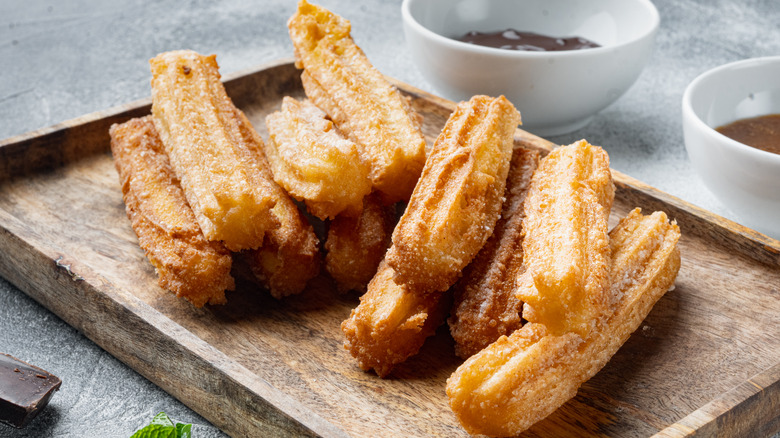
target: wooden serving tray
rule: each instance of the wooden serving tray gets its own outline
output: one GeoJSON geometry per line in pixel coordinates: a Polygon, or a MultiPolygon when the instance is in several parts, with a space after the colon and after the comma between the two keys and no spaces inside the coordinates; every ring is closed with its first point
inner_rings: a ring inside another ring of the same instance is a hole
{"type": "MultiPolygon", "coordinates": [[[[401,365],[385,380],[360,370],[344,348],[340,324],[359,300],[356,294],[339,295],[325,276],[314,280],[304,294],[278,302],[249,282],[240,280],[227,305],[197,309],[158,287],[154,270],[144,257],[127,218],[109,148],[108,126],[150,112],[150,98],[0,142],[0,274],[121,360],[233,436],[317,435],[326,436],[467,436],[446,404],[445,380],[459,365],[446,327],[426,342],[421,353],[401,365]]],[[[644,322],[604,369],[582,387],[577,397],[526,433],[530,436],[686,436],[695,435],[749,436],[768,435],[780,429],[780,242],[707,212],[614,171],[617,193],[611,223],[637,205],[647,211],[663,209],[682,226],[682,266],[674,290],[664,295],[644,322]]],[[[288,59],[226,79],[227,91],[267,140],[264,117],[279,107],[283,95],[303,96],[298,73],[288,59]]],[[[399,83],[425,120],[424,132],[431,145],[455,104],[399,83]]],[[[516,143],[546,151],[555,145],[518,129],[516,143]]]]}

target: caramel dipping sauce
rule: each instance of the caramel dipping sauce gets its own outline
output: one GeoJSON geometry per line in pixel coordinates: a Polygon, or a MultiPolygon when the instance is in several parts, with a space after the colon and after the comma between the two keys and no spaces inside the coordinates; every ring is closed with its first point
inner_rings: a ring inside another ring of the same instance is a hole
{"type": "Polygon", "coordinates": [[[526,51],[561,51],[576,50],[599,47],[601,45],[581,37],[552,37],[531,32],[518,31],[514,29],[509,29],[501,31],[483,33],[475,31],[471,31],[462,36],[458,40],[463,42],[500,49],[526,51]]]}
{"type": "Polygon", "coordinates": [[[751,118],[741,119],[726,125],[716,128],[716,131],[736,141],[755,148],[780,155],[780,114],[772,114],[751,118]]]}

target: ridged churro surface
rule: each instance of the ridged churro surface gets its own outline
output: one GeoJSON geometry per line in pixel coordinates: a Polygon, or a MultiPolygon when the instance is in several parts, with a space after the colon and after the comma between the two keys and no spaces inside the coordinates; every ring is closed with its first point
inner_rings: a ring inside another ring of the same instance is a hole
{"type": "Polygon", "coordinates": [[[447,381],[447,391],[452,409],[465,429],[471,433],[495,436],[514,436],[546,417],[576,394],[579,387],[601,369],[639,326],[655,304],[673,285],[680,266],[680,256],[677,245],[680,235],[679,228],[661,211],[643,217],[637,208],[620,222],[610,234],[611,269],[609,295],[613,301],[605,318],[599,320],[584,337],[572,331],[558,335],[550,333],[542,323],[528,323],[508,337],[504,336],[463,363],[447,381]]]}
{"type": "Polygon", "coordinates": [[[517,298],[525,303],[523,317],[529,321],[545,324],[550,332],[557,334],[573,331],[585,336],[608,306],[609,271],[610,267],[608,229],[607,221],[614,196],[614,188],[609,167],[609,158],[604,150],[583,140],[554,150],[542,160],[533,178],[524,206],[525,211],[523,247],[526,269],[518,281],[517,298]]]}
{"type": "Polygon", "coordinates": [[[362,161],[355,143],[345,138],[321,110],[308,101],[300,101],[284,96],[281,110],[271,114],[265,119],[271,139],[264,143],[264,149],[274,176],[274,180],[292,196],[300,201],[304,201],[310,213],[321,219],[332,219],[342,213],[354,217],[361,213],[363,199],[371,190],[368,165],[362,161]]]}
{"type": "Polygon", "coordinates": [[[232,263],[231,253],[219,242],[210,242],[205,239],[173,171],[150,116],[132,119],[120,125],[113,125],[110,130],[112,155],[119,176],[127,213],[141,246],[157,273],[160,286],[188,300],[198,308],[206,304],[222,304],[226,302],[225,291],[234,289],[234,281],[230,274],[232,263]]]}
{"type": "Polygon", "coordinates": [[[381,377],[386,376],[395,366],[418,352],[427,337],[431,336],[443,322],[449,303],[443,293],[435,292],[425,294],[395,282],[392,269],[386,263],[382,262],[377,273],[368,285],[367,292],[360,298],[360,303],[352,312],[349,318],[343,322],[341,326],[346,338],[344,346],[358,361],[359,366],[366,371],[372,369],[381,377]]]}
{"type": "Polygon", "coordinates": [[[475,258],[464,271],[463,276],[453,287],[454,299],[453,309],[448,321],[451,333],[455,341],[456,354],[465,359],[476,353],[495,341],[502,335],[509,335],[522,325],[521,312],[523,303],[515,297],[515,279],[523,270],[522,232],[523,204],[530,185],[531,178],[538,165],[539,152],[517,147],[513,153],[507,180],[502,211],[493,233],[475,258]]]}
{"type": "Polygon", "coordinates": [[[408,199],[419,176],[425,160],[425,141],[420,129],[421,121],[408,102],[371,64],[361,49],[355,44],[350,35],[351,27],[349,21],[325,9],[302,0],[288,23],[289,33],[294,46],[297,67],[304,69],[302,80],[307,95],[315,105],[324,110],[342,131],[360,147],[360,152],[370,167],[370,176],[374,188],[381,192],[386,204],[408,199]]]}
{"type": "Polygon", "coordinates": [[[520,121],[520,114],[505,97],[474,96],[467,102],[461,102],[453,112],[435,143],[406,210],[393,233],[393,244],[385,260],[396,271],[396,281],[424,291],[443,291],[450,287],[488,239],[500,214],[507,175],[513,147],[513,135],[520,121]]]}
{"type": "Polygon", "coordinates": [[[152,87],[154,122],[172,166],[179,179],[190,206],[206,238],[221,241],[232,251],[255,248],[262,244],[265,232],[278,226],[270,212],[274,205],[271,186],[275,184],[258,173],[256,158],[260,145],[250,142],[241,134],[240,119],[243,115],[233,104],[221,83],[215,56],[204,56],[191,51],[174,51],[162,53],[150,61],[153,76],[152,87]]]}

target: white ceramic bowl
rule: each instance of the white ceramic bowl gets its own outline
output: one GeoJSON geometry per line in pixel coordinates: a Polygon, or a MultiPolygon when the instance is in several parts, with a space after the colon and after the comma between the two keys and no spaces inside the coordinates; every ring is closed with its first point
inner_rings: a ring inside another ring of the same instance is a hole
{"type": "Polygon", "coordinates": [[[521,111],[524,129],[539,135],[555,135],[573,131],[586,125],[595,114],[623,95],[636,80],[650,57],[659,22],[658,12],[649,0],[403,0],[402,13],[405,36],[412,59],[437,93],[455,101],[466,100],[475,94],[504,95],[521,111]],[[581,36],[599,44],[603,47],[582,50],[547,52],[513,51],[469,44],[455,40],[469,31],[492,32],[509,28],[557,37],[581,36]]]}
{"type": "Polygon", "coordinates": [[[739,119],[769,114],[780,113],[780,56],[744,60],[724,65],[708,71],[696,78],[686,89],[682,103],[682,118],[685,146],[694,168],[710,191],[738,217],[742,223],[773,238],[780,239],[780,155],[775,154],[750,147],[722,135],[713,129],[739,119]]]}

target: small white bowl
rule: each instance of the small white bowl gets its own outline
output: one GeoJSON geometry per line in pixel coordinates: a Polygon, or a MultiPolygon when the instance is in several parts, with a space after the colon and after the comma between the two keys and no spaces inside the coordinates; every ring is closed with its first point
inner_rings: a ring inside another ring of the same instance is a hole
{"type": "Polygon", "coordinates": [[[441,95],[453,100],[466,100],[475,94],[504,95],[521,111],[524,128],[538,135],[555,135],[570,132],[585,126],[596,114],[624,94],[637,79],[652,53],[653,41],[659,25],[658,11],[649,0],[405,0],[402,5],[404,32],[411,56],[423,75],[441,95]],[[598,43],[603,47],[580,50],[538,52],[507,50],[474,45],[455,40],[470,31],[493,32],[509,28],[557,37],[579,36],[598,43]]]}
{"type": "Polygon", "coordinates": [[[743,118],[780,113],[780,56],[744,60],[724,65],[705,72],[694,80],[685,91],[682,102],[682,119],[685,145],[693,167],[709,190],[735,214],[743,224],[776,239],[780,239],[780,155],[764,151],[745,145],[717,132],[715,128],[743,118]]]}

